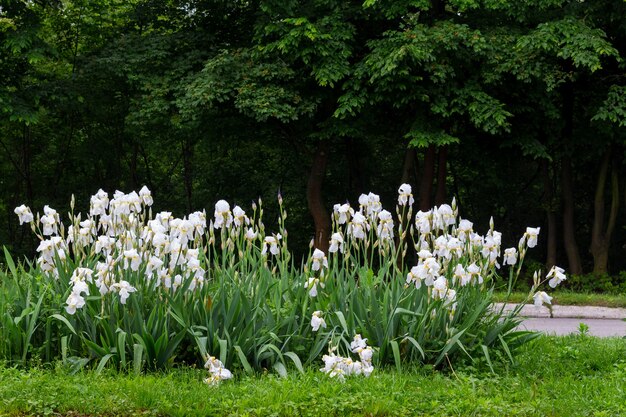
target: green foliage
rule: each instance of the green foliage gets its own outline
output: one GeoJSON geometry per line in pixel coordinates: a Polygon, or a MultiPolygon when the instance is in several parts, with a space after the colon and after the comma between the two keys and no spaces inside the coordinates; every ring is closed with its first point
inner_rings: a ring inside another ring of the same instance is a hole
{"type": "Polygon", "coordinates": [[[608,41],[606,33],[600,29],[590,27],[584,20],[568,17],[563,19],[538,25],[536,29],[529,34],[520,38],[518,42],[518,48],[539,52],[543,52],[551,56],[559,58],[572,63],[576,68],[581,67],[593,72],[602,68],[602,58],[607,57],[618,57],[620,52],[608,41]]]}
{"type": "Polygon", "coordinates": [[[626,87],[624,86],[612,85],[609,89],[607,97],[591,120],[598,121],[608,121],[620,127],[626,127],[626,87]]]}

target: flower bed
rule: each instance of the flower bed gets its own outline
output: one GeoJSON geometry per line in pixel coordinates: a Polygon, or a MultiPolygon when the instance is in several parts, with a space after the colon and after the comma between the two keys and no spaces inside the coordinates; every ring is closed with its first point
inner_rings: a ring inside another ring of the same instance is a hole
{"type": "MultiPolygon", "coordinates": [[[[102,189],[91,198],[89,215],[70,213],[67,228],[56,211],[46,206],[42,217],[23,205],[15,209],[21,223],[28,224],[40,240],[37,262],[16,267],[6,252],[10,273],[1,277],[0,306],[4,328],[0,332],[0,355],[9,360],[25,361],[34,354],[46,362],[59,358],[79,368],[91,362],[98,370],[110,364],[123,369],[157,369],[183,363],[206,361],[212,384],[233,376],[227,368],[249,372],[271,368],[284,375],[291,366],[300,371],[307,364],[326,364],[322,370],[331,376],[370,375],[377,365],[417,362],[441,365],[464,359],[511,360],[516,349],[536,335],[516,330],[518,310],[507,312],[491,310],[493,283],[500,270],[508,272],[509,290],[519,275],[527,249],[536,245],[539,228],[528,228],[516,248],[501,249],[501,236],[492,222],[484,235],[478,234],[469,220],[460,218],[455,202],[413,215],[411,187],[401,185],[395,215],[383,208],[377,194],[361,195],[357,208],[346,204],[334,206],[332,235],[328,254],[314,248],[298,267],[287,248],[286,211],[279,200],[281,212],[276,230],[265,231],[262,203],[254,204],[250,215],[220,199],[210,221],[204,211],[176,219],[170,212],[151,213],[152,197],[148,188],[126,194],[118,191],[110,198],[102,189]]],[[[546,281],[553,287],[566,278],[561,268],[554,268],[543,281],[536,272],[534,285],[527,299],[550,303],[550,297],[538,288],[546,281]]]]}

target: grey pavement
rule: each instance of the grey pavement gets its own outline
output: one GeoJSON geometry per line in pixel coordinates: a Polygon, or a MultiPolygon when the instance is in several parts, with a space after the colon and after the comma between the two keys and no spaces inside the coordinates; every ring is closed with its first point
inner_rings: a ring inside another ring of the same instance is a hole
{"type": "MultiPolygon", "coordinates": [[[[553,318],[550,317],[550,311],[546,306],[538,307],[531,304],[523,307],[519,315],[525,318],[519,329],[538,331],[553,335],[564,335],[580,332],[580,324],[583,323],[587,326],[589,335],[601,337],[626,337],[626,309],[622,308],[595,307],[589,306],[552,306],[553,318]]],[[[507,303],[504,307],[505,311],[511,310],[518,305],[507,303]]],[[[493,308],[500,309],[503,305],[498,303],[493,308]]]]}
{"type": "Polygon", "coordinates": [[[579,334],[580,324],[584,323],[587,327],[588,334],[592,336],[603,337],[626,337],[626,321],[613,319],[568,318],[526,318],[519,327],[519,329],[538,331],[551,335],[566,335],[574,333],[579,334]]]}

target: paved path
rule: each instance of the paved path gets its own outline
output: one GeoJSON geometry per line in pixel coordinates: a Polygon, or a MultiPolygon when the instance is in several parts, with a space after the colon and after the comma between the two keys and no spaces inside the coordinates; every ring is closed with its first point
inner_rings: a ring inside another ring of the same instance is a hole
{"type": "MultiPolygon", "coordinates": [[[[545,307],[536,307],[531,304],[523,307],[520,313],[525,319],[519,328],[543,332],[547,334],[560,335],[565,335],[573,333],[579,333],[580,323],[588,325],[588,334],[600,337],[626,337],[626,309],[622,308],[593,307],[585,306],[553,306],[553,318],[551,318],[549,309],[545,307]]],[[[508,304],[504,306],[505,311],[515,308],[516,304],[508,304]]],[[[500,309],[503,304],[496,304],[495,308],[500,309]]]]}
{"type": "Polygon", "coordinates": [[[626,321],[613,319],[566,318],[528,318],[523,321],[519,328],[528,330],[539,331],[553,335],[565,335],[573,333],[579,334],[580,323],[585,323],[588,327],[588,334],[593,336],[604,337],[626,337],[626,321]]]}

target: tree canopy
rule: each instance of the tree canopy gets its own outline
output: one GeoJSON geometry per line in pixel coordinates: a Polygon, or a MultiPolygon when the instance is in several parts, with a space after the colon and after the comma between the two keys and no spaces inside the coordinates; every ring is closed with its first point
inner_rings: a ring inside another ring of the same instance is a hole
{"type": "Polygon", "coordinates": [[[624,157],[626,128],[626,5],[623,1],[527,0],[382,0],[348,1],[320,0],[185,1],[119,0],[6,0],[0,7],[0,168],[4,193],[0,197],[2,243],[19,252],[32,250],[32,243],[18,228],[12,208],[24,202],[39,211],[45,203],[64,208],[72,193],[84,198],[100,189],[137,189],[146,183],[165,207],[183,212],[211,208],[222,197],[244,204],[263,196],[270,214],[276,211],[274,196],[280,192],[290,212],[288,227],[296,252],[304,253],[310,240],[323,249],[328,245],[332,202],[355,201],[361,192],[377,191],[388,205],[394,204],[398,184],[412,184],[421,210],[457,198],[462,213],[486,223],[491,215],[507,235],[520,235],[527,226],[541,226],[543,254],[536,262],[567,265],[571,273],[616,273],[625,268],[624,157]]]}

